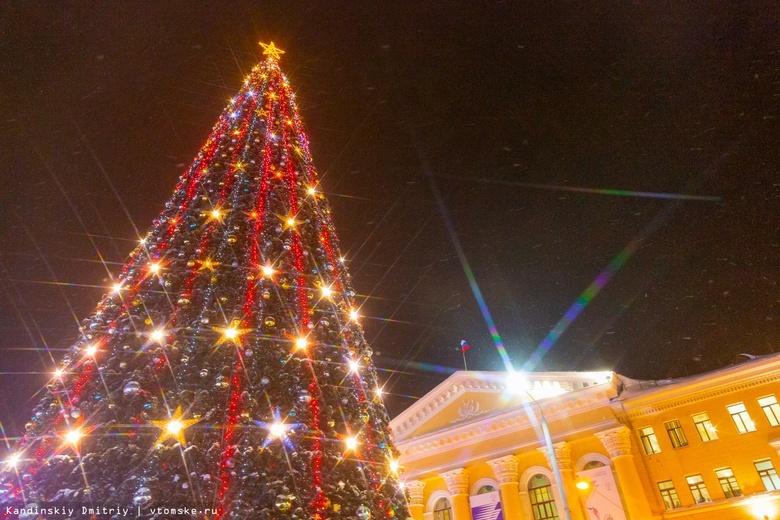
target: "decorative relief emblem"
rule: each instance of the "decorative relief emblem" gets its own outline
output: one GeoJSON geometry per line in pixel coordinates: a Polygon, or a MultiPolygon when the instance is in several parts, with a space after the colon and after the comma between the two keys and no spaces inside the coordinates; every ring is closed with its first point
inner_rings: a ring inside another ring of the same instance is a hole
{"type": "Polygon", "coordinates": [[[480,410],[480,406],[479,403],[473,400],[463,400],[461,404],[458,409],[459,417],[453,420],[452,423],[472,418],[488,413],[489,410],[480,410]]]}

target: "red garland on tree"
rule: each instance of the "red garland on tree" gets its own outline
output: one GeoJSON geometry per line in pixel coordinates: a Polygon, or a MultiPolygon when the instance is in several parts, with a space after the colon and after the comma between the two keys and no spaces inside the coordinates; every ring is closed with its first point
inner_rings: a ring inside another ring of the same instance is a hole
{"type": "Polygon", "coordinates": [[[396,471],[397,463],[371,354],[357,319],[352,285],[342,259],[326,201],[321,192],[290,85],[277,63],[282,52],[271,43],[263,46],[268,59],[254,69],[179,182],[173,196],[118,276],[113,292],[105,296],[81,330],[81,339],[73,345],[45,392],[0,479],[0,503],[45,514],[47,507],[124,508],[145,518],[168,518],[172,509],[189,507],[196,517],[272,519],[406,518],[408,514],[396,471]]]}

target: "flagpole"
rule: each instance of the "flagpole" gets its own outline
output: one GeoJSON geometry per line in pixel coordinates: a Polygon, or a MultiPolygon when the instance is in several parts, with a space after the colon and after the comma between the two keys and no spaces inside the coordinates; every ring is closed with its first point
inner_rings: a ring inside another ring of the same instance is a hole
{"type": "Polygon", "coordinates": [[[462,355],[464,363],[464,370],[467,371],[468,371],[468,369],[465,354],[465,350],[462,349],[462,355]]]}

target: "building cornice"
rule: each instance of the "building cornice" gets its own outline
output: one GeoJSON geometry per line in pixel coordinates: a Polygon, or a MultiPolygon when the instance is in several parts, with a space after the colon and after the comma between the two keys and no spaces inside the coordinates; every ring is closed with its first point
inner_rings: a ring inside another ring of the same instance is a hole
{"type": "Polygon", "coordinates": [[[780,356],[768,363],[755,363],[755,366],[746,367],[742,370],[735,370],[741,366],[730,369],[725,369],[723,373],[705,374],[672,382],[667,386],[658,386],[648,390],[644,390],[634,395],[627,395],[621,396],[620,403],[623,409],[615,412],[625,416],[630,420],[657,414],[667,410],[742,391],[748,389],[780,381],[780,356]]]}
{"type": "MultiPolygon", "coordinates": [[[[519,432],[525,429],[530,429],[534,427],[527,419],[524,425],[509,425],[507,419],[503,428],[496,426],[504,422],[499,420],[495,422],[487,421],[477,429],[474,424],[468,425],[472,428],[459,428],[457,433],[454,428],[419,438],[415,438],[395,444],[405,465],[405,477],[410,478],[427,478],[428,476],[463,466],[469,466],[501,457],[543,447],[543,439],[534,436],[532,440],[524,442],[516,442],[509,445],[501,445],[490,451],[479,451],[473,448],[477,445],[484,442],[486,437],[494,438],[519,432]],[[428,466],[422,471],[414,470],[413,462],[435,455],[439,455],[451,451],[459,451],[456,457],[441,457],[452,462],[433,467],[428,466]],[[464,458],[464,452],[471,455],[464,458]]],[[[552,438],[554,442],[577,439],[619,426],[617,419],[613,419],[590,424],[587,427],[558,433],[552,431],[552,438]]]]}

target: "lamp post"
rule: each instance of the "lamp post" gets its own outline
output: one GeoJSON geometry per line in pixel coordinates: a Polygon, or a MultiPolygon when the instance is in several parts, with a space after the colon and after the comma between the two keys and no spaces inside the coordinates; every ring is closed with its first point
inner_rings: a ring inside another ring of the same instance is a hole
{"type": "MultiPolygon", "coordinates": [[[[566,520],[571,520],[571,514],[560,471],[548,424],[541,405],[537,402],[527,389],[526,379],[521,373],[512,371],[507,378],[507,389],[512,393],[518,393],[523,392],[538,409],[541,426],[545,442],[560,498],[563,511],[563,515],[566,520]]],[[[526,399],[524,405],[530,403],[526,399]]]]}

